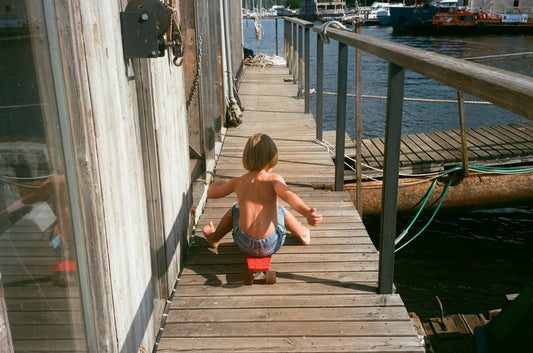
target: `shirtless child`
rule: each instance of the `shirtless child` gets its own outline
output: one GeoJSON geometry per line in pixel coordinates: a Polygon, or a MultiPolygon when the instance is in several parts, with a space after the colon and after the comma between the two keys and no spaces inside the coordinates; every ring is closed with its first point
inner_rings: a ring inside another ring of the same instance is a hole
{"type": "Polygon", "coordinates": [[[309,208],[300,197],[290,190],[282,177],[272,171],[278,160],[277,146],[269,136],[262,134],[257,134],[250,137],[245,146],[243,154],[243,165],[249,172],[245,174],[227,181],[217,181],[210,186],[207,192],[208,198],[220,198],[236,192],[238,202],[221,218],[219,225],[215,228],[212,222],[202,228],[204,234],[210,247],[216,248],[223,237],[232,229],[234,240],[238,247],[249,256],[262,257],[271,255],[280,249],[286,238],[286,229],[297,236],[303,244],[310,244],[310,231],[298,221],[294,215],[278,204],[278,196],[304,217],[310,225],[315,226],[321,222],[323,216],[318,214],[315,208],[309,208]]]}

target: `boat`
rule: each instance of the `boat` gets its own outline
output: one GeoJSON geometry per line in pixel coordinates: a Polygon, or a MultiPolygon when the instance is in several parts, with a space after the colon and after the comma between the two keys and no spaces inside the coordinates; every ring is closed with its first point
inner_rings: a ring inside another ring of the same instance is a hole
{"type": "Polygon", "coordinates": [[[500,14],[492,16],[488,13],[480,11],[476,12],[466,7],[455,7],[453,8],[442,8],[437,11],[432,20],[432,24],[438,32],[445,33],[484,33],[518,33],[529,32],[533,33],[533,19],[528,19],[528,15],[524,13],[517,7],[508,13],[500,14]]]}
{"type": "Polygon", "coordinates": [[[316,2],[316,9],[317,19],[323,21],[321,22],[326,22],[335,20],[339,20],[345,15],[347,11],[346,6],[346,1],[328,1],[320,0],[316,2]]]}
{"type": "Polygon", "coordinates": [[[375,2],[371,5],[369,13],[365,16],[364,24],[367,25],[375,25],[379,23],[378,20],[377,13],[381,11],[386,8],[389,4],[384,2],[375,2]]]}
{"type": "Polygon", "coordinates": [[[435,15],[440,8],[452,8],[457,6],[457,0],[445,0],[438,2],[433,2],[428,4],[398,7],[391,7],[389,10],[391,24],[394,32],[406,32],[423,33],[427,30],[433,28],[432,20],[435,15]]]}
{"type": "Polygon", "coordinates": [[[379,24],[382,25],[391,25],[390,8],[393,7],[401,7],[405,6],[401,3],[386,3],[386,5],[384,6],[376,12],[376,16],[379,24]]]}
{"type": "Polygon", "coordinates": [[[424,34],[488,34],[493,33],[498,34],[533,33],[533,19],[528,19],[528,15],[524,13],[517,7],[512,10],[501,14],[491,14],[481,11],[474,11],[465,6],[457,6],[457,0],[446,0],[439,3],[433,3],[429,5],[393,8],[390,9],[391,17],[391,23],[394,32],[424,34]]]}

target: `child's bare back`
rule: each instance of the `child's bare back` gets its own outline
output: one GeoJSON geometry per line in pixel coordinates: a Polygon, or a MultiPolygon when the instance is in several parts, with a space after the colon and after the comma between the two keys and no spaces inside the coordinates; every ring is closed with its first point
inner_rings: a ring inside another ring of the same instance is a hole
{"type": "MultiPolygon", "coordinates": [[[[300,197],[290,190],[282,177],[271,171],[277,162],[277,150],[274,143],[267,135],[258,134],[251,137],[247,143],[243,157],[243,163],[248,172],[242,176],[225,181],[217,181],[210,186],[207,192],[208,198],[218,198],[226,196],[233,192],[237,194],[239,214],[238,221],[238,228],[249,237],[258,240],[264,239],[272,235],[278,227],[279,207],[284,215],[284,221],[286,228],[298,236],[303,244],[310,244],[310,231],[298,221],[293,215],[278,204],[278,197],[289,204],[294,210],[304,216],[309,224],[314,226],[320,223],[322,216],[313,208],[309,208],[300,197]]],[[[231,209],[222,218],[219,225],[216,229],[212,222],[202,228],[210,247],[217,247],[220,240],[225,234],[231,230],[233,217],[231,209]]]]}

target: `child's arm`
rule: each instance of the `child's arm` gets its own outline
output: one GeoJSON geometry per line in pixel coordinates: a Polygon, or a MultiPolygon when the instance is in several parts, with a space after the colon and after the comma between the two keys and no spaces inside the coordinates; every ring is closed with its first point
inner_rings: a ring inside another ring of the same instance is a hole
{"type": "Polygon", "coordinates": [[[219,198],[224,197],[232,193],[235,189],[236,179],[234,178],[227,181],[223,180],[218,180],[213,183],[209,187],[207,191],[207,198],[219,198]]]}
{"type": "Polygon", "coordinates": [[[309,225],[315,226],[319,224],[322,219],[322,215],[318,214],[316,208],[309,208],[305,203],[299,196],[289,189],[284,180],[281,176],[277,175],[274,181],[274,189],[277,195],[283,200],[289,204],[292,208],[306,218],[309,225]]]}

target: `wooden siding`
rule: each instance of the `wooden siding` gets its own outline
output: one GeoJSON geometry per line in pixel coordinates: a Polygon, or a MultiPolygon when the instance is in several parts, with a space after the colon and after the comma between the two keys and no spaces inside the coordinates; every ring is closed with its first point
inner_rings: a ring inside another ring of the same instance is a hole
{"type": "MultiPolygon", "coordinates": [[[[257,132],[267,133],[274,138],[279,150],[279,162],[275,169],[306,202],[323,214],[324,220],[320,225],[311,229],[311,244],[307,246],[300,245],[298,240],[289,234],[286,243],[278,253],[273,256],[272,269],[277,271],[278,280],[276,285],[255,284],[249,287],[242,284],[243,273],[246,268],[245,257],[235,246],[229,234],[225,237],[217,250],[208,248],[200,230],[195,235],[158,344],[157,352],[217,352],[229,350],[237,352],[343,351],[362,352],[424,352],[405,308],[399,295],[377,295],[378,255],[347,193],[314,189],[311,185],[331,182],[334,178],[334,167],[327,150],[314,141],[315,127],[313,116],[303,113],[303,100],[295,99],[296,86],[283,80],[288,74],[287,68],[275,66],[264,69],[247,68],[239,94],[245,107],[243,124],[237,128],[228,129],[216,168],[216,178],[228,178],[244,173],[241,161],[242,150],[248,137],[257,132]]],[[[217,222],[236,200],[234,194],[229,197],[208,201],[199,223],[199,228],[210,221],[217,222]]]]}
{"type": "MultiPolygon", "coordinates": [[[[128,1],[90,2],[76,1],[57,3],[62,52],[66,74],[68,99],[80,188],[81,209],[88,256],[92,306],[96,327],[99,351],[118,352],[136,352],[141,345],[149,349],[153,346],[159,319],[155,314],[153,286],[165,278],[152,274],[152,255],[166,260],[165,274],[172,285],[179,271],[181,239],[187,232],[189,216],[187,198],[189,188],[188,161],[184,81],[182,68],[175,67],[167,54],[163,58],[126,60],[123,55],[119,12],[125,9],[128,1]],[[161,208],[150,211],[161,215],[158,227],[151,228],[146,209],[155,205],[161,208]],[[149,128],[150,144],[142,144],[148,140],[140,137],[141,122],[149,128]],[[154,190],[145,177],[145,173],[155,173],[158,184],[154,190]],[[145,164],[142,157],[148,148],[151,152],[144,155],[158,159],[157,163],[145,164]],[[156,247],[151,249],[151,236],[159,238],[156,247]],[[140,72],[135,70],[134,62],[139,63],[140,72]],[[161,233],[150,233],[150,229],[159,229],[161,233]],[[158,201],[152,204],[147,195],[158,201]]],[[[165,299],[168,293],[160,293],[165,299]]]]}

